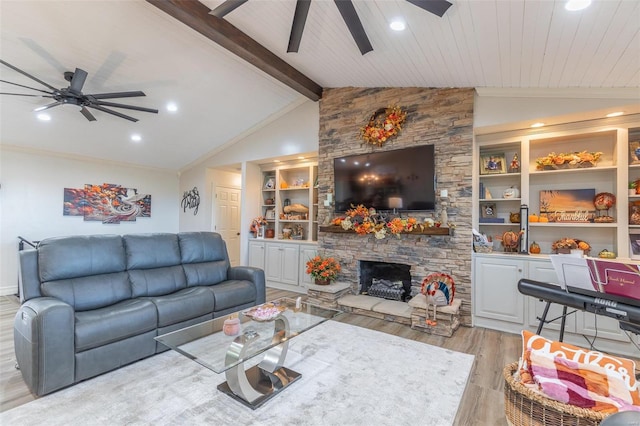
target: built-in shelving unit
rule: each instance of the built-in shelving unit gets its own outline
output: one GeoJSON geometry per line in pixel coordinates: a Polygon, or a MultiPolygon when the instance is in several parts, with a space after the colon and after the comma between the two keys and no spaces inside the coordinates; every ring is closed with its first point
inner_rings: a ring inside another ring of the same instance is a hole
{"type": "MultiPolygon", "coordinates": [[[[632,156],[632,142],[640,143],[640,123],[630,118],[626,123],[611,124],[605,120],[594,121],[580,125],[573,124],[535,132],[528,130],[476,136],[474,195],[474,227],[494,240],[509,230],[516,232],[520,231],[520,223],[516,220],[512,221],[511,213],[519,213],[521,205],[528,205],[528,214],[553,217],[546,207],[541,204],[541,198],[556,197],[554,205],[562,205],[560,198],[568,195],[568,190],[592,190],[594,194],[605,192],[615,194],[617,201],[613,208],[606,212],[596,212],[596,215],[605,215],[613,217],[613,223],[603,223],[561,221],[555,222],[529,222],[529,242],[536,241],[546,255],[552,253],[552,243],[564,237],[586,241],[592,246],[591,254],[595,255],[603,249],[617,253],[621,257],[630,257],[629,233],[640,233],[640,224],[630,225],[630,206],[637,204],[640,212],[640,194],[629,195],[628,182],[640,178],[640,160],[632,156]],[[582,151],[603,153],[595,166],[587,163],[574,163],[540,168],[535,161],[552,153],[573,153],[582,151]],[[519,168],[512,168],[512,161],[517,156],[519,168]],[[498,166],[486,163],[499,160],[498,166]]],[[[582,206],[575,200],[576,211],[595,210],[593,204],[582,206]]],[[[501,250],[500,244],[494,244],[494,248],[501,250]]]]}
{"type": "Polygon", "coordinates": [[[275,240],[316,241],[318,229],[317,222],[318,193],[317,188],[317,162],[309,162],[302,164],[277,166],[272,168],[263,168],[262,207],[262,214],[268,221],[267,229],[273,229],[275,240]]]}

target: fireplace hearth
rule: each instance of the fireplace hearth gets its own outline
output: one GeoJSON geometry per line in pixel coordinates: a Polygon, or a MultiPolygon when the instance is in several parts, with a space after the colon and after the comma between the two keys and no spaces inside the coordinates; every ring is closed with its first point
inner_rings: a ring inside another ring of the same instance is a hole
{"type": "Polygon", "coordinates": [[[404,301],[411,299],[411,266],[403,264],[373,261],[367,261],[361,260],[359,263],[359,272],[360,294],[372,296],[391,300],[404,301]]]}

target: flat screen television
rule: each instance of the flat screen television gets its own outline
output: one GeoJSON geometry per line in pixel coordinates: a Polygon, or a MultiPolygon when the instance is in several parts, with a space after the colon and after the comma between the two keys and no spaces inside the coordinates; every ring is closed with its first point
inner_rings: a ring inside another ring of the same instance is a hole
{"type": "Polygon", "coordinates": [[[334,159],[334,182],[335,212],[343,212],[351,208],[351,205],[362,205],[380,210],[423,211],[435,209],[435,169],[434,148],[433,144],[388,151],[346,156],[334,159]]]}

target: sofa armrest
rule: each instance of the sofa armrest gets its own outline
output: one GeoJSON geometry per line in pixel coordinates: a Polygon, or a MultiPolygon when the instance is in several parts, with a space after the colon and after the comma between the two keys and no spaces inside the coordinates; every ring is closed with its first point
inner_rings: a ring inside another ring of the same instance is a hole
{"type": "Polygon", "coordinates": [[[42,297],[29,300],[20,307],[14,319],[14,341],[16,358],[23,377],[31,392],[40,396],[74,383],[75,375],[74,324],[74,311],[71,306],[57,299],[49,297],[42,297]]]}
{"type": "Polygon", "coordinates": [[[235,267],[230,267],[228,271],[228,279],[242,280],[246,280],[251,282],[255,285],[257,293],[256,304],[261,304],[266,302],[266,291],[264,270],[258,268],[246,266],[237,266],[235,267]]]}

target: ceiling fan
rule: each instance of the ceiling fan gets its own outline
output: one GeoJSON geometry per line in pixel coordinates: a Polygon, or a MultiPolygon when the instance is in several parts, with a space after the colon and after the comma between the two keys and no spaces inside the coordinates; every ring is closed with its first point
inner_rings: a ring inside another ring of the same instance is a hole
{"type": "MultiPolygon", "coordinates": [[[[355,9],[352,0],[334,0],[334,1],[362,55],[372,51],[373,49],[355,9]]],[[[287,52],[298,52],[311,0],[297,0],[287,52]]],[[[445,0],[405,0],[410,3],[440,17],[442,17],[451,5],[453,4],[445,0]]],[[[219,18],[223,17],[249,0],[226,0],[209,13],[219,18]]]]}
{"type": "Polygon", "coordinates": [[[109,99],[146,96],[142,91],[134,91],[92,94],[83,94],[82,89],[88,74],[86,71],[76,68],[74,72],[64,72],[64,77],[69,83],[69,87],[58,89],[20,69],[0,59],[0,63],[29,78],[44,86],[49,90],[40,89],[2,80],[0,82],[32,90],[43,93],[44,94],[28,94],[0,92],[1,95],[6,95],[49,98],[54,100],[54,102],[37,108],[33,111],[41,111],[61,105],[75,105],[80,107],[80,111],[85,118],[90,121],[96,121],[95,117],[87,108],[91,108],[135,122],[139,120],[106,107],[127,109],[152,113],[158,113],[158,109],[153,109],[105,101],[103,99],[109,99]]]}

